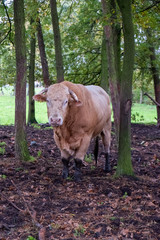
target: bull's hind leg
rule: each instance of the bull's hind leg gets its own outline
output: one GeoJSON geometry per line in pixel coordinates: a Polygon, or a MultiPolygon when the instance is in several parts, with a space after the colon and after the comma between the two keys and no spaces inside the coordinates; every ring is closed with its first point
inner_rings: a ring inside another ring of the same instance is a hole
{"type": "Polygon", "coordinates": [[[111,123],[109,120],[101,133],[103,145],[104,145],[105,155],[105,162],[104,171],[106,172],[110,172],[111,169],[110,164],[109,158],[110,150],[111,134],[111,123]]]}
{"type": "Polygon", "coordinates": [[[97,136],[95,140],[94,153],[95,165],[97,166],[98,153],[99,145],[99,137],[97,136]]]}

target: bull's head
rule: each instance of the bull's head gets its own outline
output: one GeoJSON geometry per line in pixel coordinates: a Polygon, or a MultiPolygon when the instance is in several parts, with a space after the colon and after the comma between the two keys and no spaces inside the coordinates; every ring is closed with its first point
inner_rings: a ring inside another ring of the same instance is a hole
{"type": "Polygon", "coordinates": [[[33,98],[35,101],[44,102],[44,100],[47,104],[47,107],[49,123],[51,126],[56,127],[61,126],[63,123],[68,111],[68,107],[71,105],[81,106],[82,104],[75,93],[66,86],[62,84],[55,84],[53,85],[52,85],[48,88],[43,90],[38,94],[33,96],[33,98]]]}

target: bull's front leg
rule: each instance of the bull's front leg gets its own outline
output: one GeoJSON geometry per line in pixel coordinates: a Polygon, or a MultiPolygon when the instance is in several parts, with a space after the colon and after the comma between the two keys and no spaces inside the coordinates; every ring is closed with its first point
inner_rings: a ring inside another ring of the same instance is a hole
{"type": "Polygon", "coordinates": [[[75,170],[74,177],[75,181],[80,181],[82,176],[81,169],[82,165],[83,165],[82,161],[84,160],[84,157],[86,153],[90,143],[91,137],[90,135],[85,135],[85,133],[82,137],[81,141],[80,141],[81,143],[79,147],[76,152],[74,160],[75,162],[75,170]]]}
{"type": "Polygon", "coordinates": [[[62,175],[63,179],[66,179],[69,175],[69,159],[70,161],[69,157],[68,159],[62,157],[63,168],[62,175]]]}

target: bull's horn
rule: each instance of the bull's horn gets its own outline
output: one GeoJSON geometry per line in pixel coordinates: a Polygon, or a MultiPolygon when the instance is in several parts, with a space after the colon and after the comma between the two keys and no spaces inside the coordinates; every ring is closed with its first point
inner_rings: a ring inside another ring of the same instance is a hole
{"type": "Polygon", "coordinates": [[[48,90],[48,88],[43,89],[40,93],[41,94],[46,93],[48,90]]]}
{"type": "Polygon", "coordinates": [[[77,96],[73,91],[69,89],[69,92],[73,99],[77,102],[79,101],[77,96]]]}

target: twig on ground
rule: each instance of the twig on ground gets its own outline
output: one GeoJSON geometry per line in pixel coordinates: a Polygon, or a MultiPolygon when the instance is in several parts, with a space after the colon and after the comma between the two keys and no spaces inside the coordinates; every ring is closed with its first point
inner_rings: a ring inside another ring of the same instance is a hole
{"type": "Polygon", "coordinates": [[[2,197],[6,199],[9,203],[10,204],[16,209],[19,211],[24,213],[26,211],[24,210],[23,210],[18,207],[12,202],[1,192],[2,193],[0,193],[2,197]]]}
{"type": "MultiPolygon", "coordinates": [[[[38,231],[39,236],[39,240],[45,240],[45,238],[46,228],[41,224],[37,221],[36,217],[37,213],[36,212],[32,207],[25,199],[20,190],[13,181],[12,179],[11,181],[12,183],[16,189],[18,194],[21,198],[22,199],[25,206],[26,210],[23,210],[24,213],[24,211],[28,212],[34,224],[38,229],[39,233],[38,231]]],[[[22,211],[22,210],[17,207],[16,208],[17,210],[22,211]]],[[[16,205],[12,203],[12,204],[15,208],[16,205]]]]}

